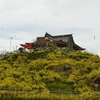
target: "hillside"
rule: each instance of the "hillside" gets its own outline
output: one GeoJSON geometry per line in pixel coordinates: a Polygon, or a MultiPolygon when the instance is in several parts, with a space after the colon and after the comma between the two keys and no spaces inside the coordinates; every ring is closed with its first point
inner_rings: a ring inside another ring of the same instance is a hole
{"type": "Polygon", "coordinates": [[[98,77],[100,73],[100,59],[98,55],[96,55],[86,52],[74,51],[70,51],[56,50],[52,52],[48,50],[45,50],[41,51],[35,51],[30,53],[24,52],[20,54],[11,54],[4,57],[0,59],[0,88],[4,88],[21,89],[26,89],[33,90],[35,89],[40,91],[57,92],[73,92],[82,93],[91,92],[96,93],[95,88],[90,87],[90,82],[91,84],[92,80],[98,77]]]}

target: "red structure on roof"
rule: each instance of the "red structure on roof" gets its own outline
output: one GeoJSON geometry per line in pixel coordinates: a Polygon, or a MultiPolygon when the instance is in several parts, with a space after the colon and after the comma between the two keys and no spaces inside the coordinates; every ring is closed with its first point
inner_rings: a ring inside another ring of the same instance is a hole
{"type": "Polygon", "coordinates": [[[25,49],[23,50],[28,49],[30,50],[30,53],[33,47],[33,44],[31,43],[26,44],[28,43],[24,44],[19,44],[25,49]]]}

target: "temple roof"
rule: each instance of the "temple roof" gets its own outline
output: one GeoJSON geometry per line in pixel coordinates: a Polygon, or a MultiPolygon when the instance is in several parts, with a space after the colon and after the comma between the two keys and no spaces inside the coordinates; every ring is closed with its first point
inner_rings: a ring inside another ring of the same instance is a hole
{"type": "Polygon", "coordinates": [[[36,39],[37,42],[45,38],[46,37],[50,38],[48,39],[53,39],[55,41],[62,40],[63,42],[67,42],[69,37],[73,35],[71,34],[63,35],[59,35],[53,36],[46,32],[44,37],[37,37],[37,41],[36,39]]]}
{"type": "Polygon", "coordinates": [[[22,46],[26,45],[31,44],[34,46],[32,47],[40,45],[42,46],[45,45],[52,43],[56,44],[58,47],[66,47],[70,48],[67,46],[72,45],[73,50],[85,50],[85,49],[79,46],[74,42],[72,34],[60,35],[53,36],[46,32],[44,36],[45,37],[37,37],[36,41],[34,43],[30,43],[20,44],[22,46]],[[71,40],[71,44],[69,44],[70,42],[71,40]]]}

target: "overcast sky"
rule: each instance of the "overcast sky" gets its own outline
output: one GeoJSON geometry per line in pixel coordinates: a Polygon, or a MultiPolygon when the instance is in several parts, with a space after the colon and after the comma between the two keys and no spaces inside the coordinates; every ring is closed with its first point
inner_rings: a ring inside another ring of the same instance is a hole
{"type": "Polygon", "coordinates": [[[88,52],[100,55],[100,44],[99,46],[100,41],[99,36],[100,38],[100,0],[0,0],[0,51],[5,50],[5,51],[9,51],[10,49],[10,40],[11,40],[11,50],[13,50],[20,47],[20,44],[24,44],[26,42],[31,42],[35,40],[37,38],[35,37],[40,37],[45,35],[45,32],[47,32],[52,35],[58,35],[73,34],[73,36],[75,43],[84,48],[86,48],[86,52],[87,50],[88,52]],[[13,37],[13,39],[12,39],[9,38],[13,37]]]}

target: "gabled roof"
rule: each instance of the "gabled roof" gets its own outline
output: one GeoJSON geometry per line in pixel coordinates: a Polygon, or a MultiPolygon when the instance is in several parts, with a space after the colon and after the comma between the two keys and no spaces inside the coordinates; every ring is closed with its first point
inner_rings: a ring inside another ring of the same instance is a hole
{"type": "Polygon", "coordinates": [[[53,38],[53,36],[46,32],[45,35],[45,37],[48,37],[53,38]]]}
{"type": "Polygon", "coordinates": [[[72,36],[72,34],[69,34],[65,35],[59,35],[53,36],[54,38],[61,37],[67,37],[72,36]]]}
{"type": "Polygon", "coordinates": [[[69,35],[61,35],[53,36],[54,40],[62,40],[63,42],[67,42],[69,37],[73,35],[71,34],[67,34],[69,35]]]}
{"type": "MultiPolygon", "coordinates": [[[[84,50],[86,49],[79,46],[76,44],[72,45],[80,50],[84,50]]],[[[76,48],[76,50],[77,50],[77,49],[76,48]]]]}
{"type": "Polygon", "coordinates": [[[63,35],[59,35],[53,36],[46,32],[44,37],[37,37],[37,41],[36,39],[37,42],[45,38],[46,37],[50,38],[48,39],[53,39],[55,41],[63,40],[61,41],[66,42],[67,42],[69,37],[73,35],[71,34],[63,35]]]}

